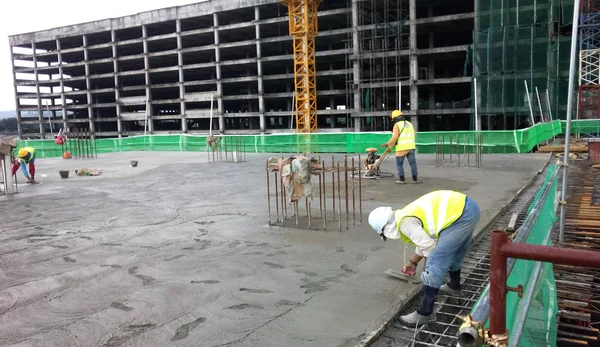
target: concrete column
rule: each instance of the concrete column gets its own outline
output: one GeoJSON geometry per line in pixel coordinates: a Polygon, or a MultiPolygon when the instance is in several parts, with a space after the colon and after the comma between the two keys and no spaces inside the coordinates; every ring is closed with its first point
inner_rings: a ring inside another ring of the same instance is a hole
{"type": "Polygon", "coordinates": [[[42,140],[45,136],[44,121],[43,116],[43,112],[40,93],[39,79],[37,58],[35,42],[32,41],[31,45],[33,52],[34,71],[36,86],[36,93],[38,109],[38,117],[39,123],[40,137],[42,140]]]}
{"type": "Polygon", "coordinates": [[[95,137],[95,131],[94,127],[93,114],[94,111],[92,106],[93,100],[91,91],[92,87],[90,78],[89,59],[88,44],[86,35],[84,35],[83,38],[84,57],[85,71],[86,88],[88,116],[89,120],[89,125],[90,133],[95,137]]]}
{"type": "Polygon", "coordinates": [[[417,85],[418,75],[417,42],[416,12],[416,0],[409,0],[409,18],[410,24],[409,47],[410,82],[410,110],[416,114],[410,118],[416,132],[418,129],[418,89],[417,85]]]}
{"type": "Polygon", "coordinates": [[[185,95],[184,79],[183,66],[182,43],[181,30],[181,21],[178,19],[176,22],[177,48],[178,60],[179,84],[179,88],[180,108],[182,128],[181,128],[183,133],[187,133],[188,127],[186,118],[185,95]]]}
{"type": "Polygon", "coordinates": [[[153,121],[152,119],[153,111],[151,100],[152,102],[150,86],[151,84],[149,72],[150,67],[148,54],[149,52],[148,48],[147,33],[147,28],[144,24],[142,27],[143,39],[144,66],[145,72],[145,80],[146,102],[146,110],[148,117],[148,128],[147,133],[152,134],[154,130],[153,121]]]}
{"type": "Polygon", "coordinates": [[[263,82],[262,75],[263,77],[262,64],[262,57],[260,39],[260,11],[259,7],[255,7],[255,26],[256,48],[257,58],[258,86],[259,108],[259,116],[260,132],[264,133],[266,129],[265,112],[264,91],[263,82]]]}
{"type": "Polygon", "coordinates": [[[216,70],[217,88],[217,94],[218,92],[217,101],[217,111],[219,122],[219,130],[222,134],[225,130],[225,126],[223,104],[223,92],[221,80],[220,52],[219,45],[218,19],[217,13],[213,13],[213,27],[214,37],[216,70]]]}
{"type": "Polygon", "coordinates": [[[59,80],[60,85],[61,107],[63,122],[62,128],[66,130],[68,126],[67,120],[66,99],[64,85],[64,77],[63,64],[61,46],[60,40],[56,39],[57,52],[58,58],[59,80]]]}
{"type": "MultiPolygon", "coordinates": [[[[359,19],[358,0],[352,0],[352,4],[353,42],[352,52],[353,60],[353,92],[354,102],[353,117],[355,117],[354,122],[355,131],[360,133],[361,129],[362,119],[357,117],[361,114],[361,96],[360,81],[361,77],[360,70],[360,62],[359,58],[360,52],[359,33],[358,29],[359,23],[359,19]]],[[[333,116],[331,122],[333,125],[333,116]]]]}
{"type": "Polygon", "coordinates": [[[123,127],[122,124],[121,113],[122,113],[120,101],[120,92],[118,57],[118,50],[117,43],[118,39],[116,36],[116,31],[111,29],[112,58],[113,60],[114,84],[115,92],[116,110],[117,124],[118,138],[122,138],[123,127]]]}
{"type": "Polygon", "coordinates": [[[13,75],[13,85],[15,100],[16,112],[18,132],[19,139],[23,139],[23,133],[21,121],[22,121],[20,107],[21,109],[20,100],[18,94],[17,79],[15,69],[15,59],[13,51],[13,47],[12,46],[10,47],[11,53],[11,60],[13,75]]]}

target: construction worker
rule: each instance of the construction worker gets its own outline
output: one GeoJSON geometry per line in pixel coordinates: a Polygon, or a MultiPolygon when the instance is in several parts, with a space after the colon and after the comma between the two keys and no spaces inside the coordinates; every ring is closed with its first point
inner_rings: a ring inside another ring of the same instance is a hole
{"type": "Polygon", "coordinates": [[[401,184],[406,184],[404,173],[403,165],[405,157],[407,158],[411,169],[413,183],[419,183],[417,165],[415,155],[415,150],[416,146],[415,139],[415,133],[413,125],[403,116],[401,110],[394,110],[391,115],[392,121],[395,122],[391,139],[387,142],[381,145],[381,147],[391,147],[395,146],[396,158],[396,163],[399,179],[394,183],[401,184]]]}
{"type": "Polygon", "coordinates": [[[436,318],[434,312],[434,304],[439,291],[455,296],[462,296],[460,280],[462,262],[468,250],[477,224],[480,218],[480,210],[477,204],[463,193],[449,190],[432,191],[400,209],[395,211],[390,207],[378,207],[371,212],[368,219],[370,225],[381,237],[385,242],[387,238],[394,239],[400,239],[406,243],[416,245],[416,251],[402,272],[414,271],[418,263],[424,257],[426,261],[425,269],[421,274],[421,278],[424,285],[424,298],[420,307],[417,311],[400,317],[400,321],[405,325],[412,326],[434,322],[436,318]],[[446,273],[450,274],[450,283],[443,284],[446,273]]]}
{"type": "Polygon", "coordinates": [[[19,168],[20,166],[23,174],[26,178],[28,183],[35,183],[35,166],[36,150],[32,147],[23,147],[18,152],[18,156],[15,160],[14,164],[12,168],[12,175],[14,176],[19,168]],[[29,167],[29,174],[27,168],[27,164],[29,167]]]}

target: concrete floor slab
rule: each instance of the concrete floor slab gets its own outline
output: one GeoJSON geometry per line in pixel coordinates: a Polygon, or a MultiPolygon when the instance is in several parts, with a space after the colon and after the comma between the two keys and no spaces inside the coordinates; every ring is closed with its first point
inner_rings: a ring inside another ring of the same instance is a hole
{"type": "MultiPolygon", "coordinates": [[[[371,209],[384,204],[399,208],[421,195],[435,189],[453,189],[466,192],[478,202],[482,211],[481,227],[541,168],[548,157],[544,155],[485,155],[483,168],[436,168],[434,156],[418,155],[421,184],[400,186],[393,183],[393,178],[364,182],[364,222],[342,232],[303,230],[268,225],[264,165],[268,155],[252,154],[245,163],[208,163],[205,153],[132,152],[101,155],[98,159],[78,160],[46,159],[36,161],[38,185],[21,185],[19,194],[0,198],[3,219],[0,240],[0,346],[352,346],[360,335],[381,324],[417,287],[413,284],[391,279],[382,273],[388,268],[400,268],[403,263],[403,245],[399,242],[382,242],[366,224],[366,216],[371,209]],[[101,176],[60,178],[58,170],[95,168],[104,170],[101,176]],[[131,168],[128,162],[139,159],[139,167],[131,168]]],[[[394,162],[384,163],[386,171],[394,172],[394,162]]]]}

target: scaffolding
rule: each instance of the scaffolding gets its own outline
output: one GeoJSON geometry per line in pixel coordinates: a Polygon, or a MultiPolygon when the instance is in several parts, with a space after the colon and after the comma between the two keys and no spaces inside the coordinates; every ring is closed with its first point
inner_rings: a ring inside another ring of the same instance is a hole
{"type": "Polygon", "coordinates": [[[516,2],[507,0],[477,0],[477,9],[473,48],[473,77],[477,79],[477,90],[472,91],[473,97],[477,96],[478,114],[481,118],[482,130],[517,129],[531,126],[532,118],[535,123],[551,119],[550,115],[564,119],[567,104],[569,49],[570,37],[562,34],[564,28],[570,24],[573,1],[545,0],[520,0],[516,2]]]}
{"type": "Polygon", "coordinates": [[[586,0],[581,2],[579,22],[579,35],[580,39],[579,44],[579,78],[578,101],[578,119],[600,119],[600,0],[586,0]]]}
{"type": "MultiPolygon", "coordinates": [[[[378,0],[358,1],[358,21],[359,25],[358,56],[353,58],[358,61],[360,80],[358,87],[360,94],[360,109],[365,112],[390,111],[397,109],[401,109],[399,93],[399,82],[403,80],[409,80],[409,65],[406,56],[402,62],[400,51],[409,49],[409,29],[406,24],[409,16],[408,1],[378,0]]],[[[360,117],[361,129],[372,130],[391,129],[391,120],[387,117],[360,117]]],[[[347,84],[354,83],[350,79],[347,84]]]]}

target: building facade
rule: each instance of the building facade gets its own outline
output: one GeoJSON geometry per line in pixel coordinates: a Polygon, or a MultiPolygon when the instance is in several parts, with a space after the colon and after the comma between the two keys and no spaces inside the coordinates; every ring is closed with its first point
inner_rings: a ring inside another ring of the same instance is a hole
{"type": "MultiPolygon", "coordinates": [[[[145,12],[129,16],[74,25],[9,37],[12,55],[19,133],[22,138],[45,138],[63,128],[89,129],[97,137],[124,137],[134,135],[176,133],[207,134],[212,123],[213,132],[232,134],[290,132],[293,128],[293,48],[288,26],[287,9],[279,0],[212,0],[194,4],[145,12]]],[[[319,132],[389,130],[389,113],[400,107],[420,131],[468,129],[472,126],[471,93],[471,68],[467,52],[473,40],[474,16],[474,0],[408,0],[323,1],[319,8],[319,30],[316,47],[319,132]]]]}

